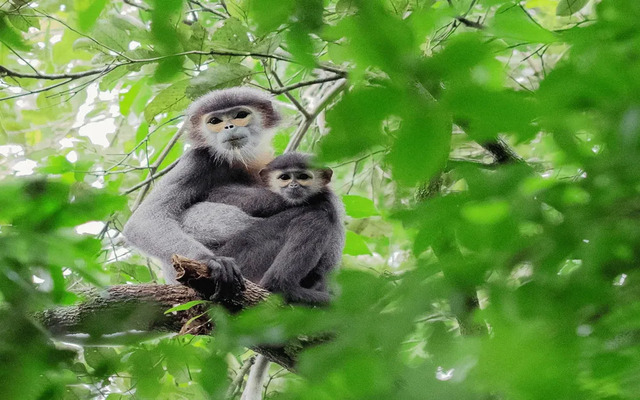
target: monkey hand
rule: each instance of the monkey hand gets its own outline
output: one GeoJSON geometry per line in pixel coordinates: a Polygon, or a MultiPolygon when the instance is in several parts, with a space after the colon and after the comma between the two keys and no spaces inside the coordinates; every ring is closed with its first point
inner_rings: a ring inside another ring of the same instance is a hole
{"type": "Polygon", "coordinates": [[[234,259],[229,257],[215,256],[207,260],[206,264],[210,272],[210,279],[216,283],[216,290],[209,296],[211,301],[221,301],[234,298],[240,292],[245,290],[244,279],[234,259]]]}

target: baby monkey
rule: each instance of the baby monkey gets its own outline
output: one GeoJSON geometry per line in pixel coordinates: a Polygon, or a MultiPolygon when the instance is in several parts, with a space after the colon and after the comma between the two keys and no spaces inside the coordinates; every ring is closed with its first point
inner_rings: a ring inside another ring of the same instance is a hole
{"type": "MultiPolygon", "coordinates": [[[[214,212],[221,213],[214,218],[219,221],[229,221],[229,225],[219,225],[209,234],[218,236],[212,239],[223,244],[213,249],[218,256],[233,257],[244,277],[270,291],[282,294],[287,301],[295,303],[316,304],[328,303],[330,299],[326,285],[327,274],[339,264],[344,244],[344,229],[342,223],[342,205],[328,186],[332,176],[332,170],[328,168],[312,168],[310,156],[298,153],[288,153],[274,159],[259,173],[267,189],[281,196],[290,208],[267,218],[258,218],[232,211],[233,207],[222,203],[214,212]]],[[[190,224],[198,223],[195,218],[186,218],[183,222],[186,231],[191,229],[190,224]]],[[[213,202],[225,203],[223,187],[213,202]]],[[[211,245],[212,236],[206,241],[211,245]]]]}
{"type": "Polygon", "coordinates": [[[275,159],[259,172],[263,181],[273,192],[282,196],[290,205],[301,205],[308,201],[315,195],[328,190],[327,186],[331,179],[333,171],[329,168],[319,169],[310,169],[310,156],[298,153],[287,153],[275,159]]]}

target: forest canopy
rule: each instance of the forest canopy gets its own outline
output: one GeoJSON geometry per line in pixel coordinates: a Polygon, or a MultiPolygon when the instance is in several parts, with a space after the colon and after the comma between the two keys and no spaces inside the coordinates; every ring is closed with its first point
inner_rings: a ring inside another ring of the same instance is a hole
{"type": "Polygon", "coordinates": [[[640,0],[95,0],[6,0],[0,7],[0,399],[74,399],[239,398],[251,346],[330,332],[334,339],[301,352],[295,374],[273,363],[263,391],[268,399],[636,399],[640,390],[640,116],[640,0]],[[121,228],[159,178],[169,171],[189,146],[182,129],[186,106],[208,91],[236,86],[258,87],[274,96],[285,119],[272,140],[277,155],[292,149],[311,153],[335,171],[332,186],[345,205],[347,234],[342,264],[330,280],[335,299],[328,309],[258,306],[233,316],[218,306],[209,313],[216,323],[214,335],[167,335],[146,340],[122,335],[119,342],[93,346],[94,336],[56,339],[33,317],[40,311],[79,303],[87,289],[163,282],[158,264],[127,244],[121,228]]]}

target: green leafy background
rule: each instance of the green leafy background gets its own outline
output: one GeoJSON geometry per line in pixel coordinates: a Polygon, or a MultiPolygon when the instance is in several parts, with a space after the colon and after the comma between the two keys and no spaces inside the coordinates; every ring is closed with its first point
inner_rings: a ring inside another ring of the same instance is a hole
{"type": "Polygon", "coordinates": [[[167,1],[11,0],[0,4],[0,383],[0,399],[179,399],[224,398],[242,363],[253,354],[246,347],[331,330],[337,339],[302,353],[297,375],[272,364],[264,394],[271,399],[637,399],[640,392],[640,274],[640,2],[633,0],[288,0],[167,1]],[[119,231],[152,184],[183,152],[186,144],[177,137],[186,106],[208,90],[248,84],[273,93],[286,119],[272,142],[280,154],[293,138],[301,138],[299,149],[313,153],[334,170],[333,188],[346,205],[347,238],[341,269],[331,277],[336,302],[328,310],[258,307],[234,316],[215,310],[217,330],[213,337],[175,336],[117,346],[91,347],[52,340],[32,318],[34,311],[76,303],[80,289],[111,284],[162,282],[157,265],[127,245],[119,231]],[[518,155],[505,163],[486,150],[501,142],[518,155]]]}

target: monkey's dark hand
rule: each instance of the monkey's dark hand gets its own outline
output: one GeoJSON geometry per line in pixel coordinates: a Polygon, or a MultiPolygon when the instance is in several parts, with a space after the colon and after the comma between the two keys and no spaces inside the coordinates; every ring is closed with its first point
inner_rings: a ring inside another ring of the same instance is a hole
{"type": "Polygon", "coordinates": [[[216,289],[210,296],[210,300],[215,301],[221,301],[234,298],[238,293],[245,290],[244,279],[234,259],[229,257],[214,256],[205,263],[209,267],[211,279],[216,283],[216,289]]]}

